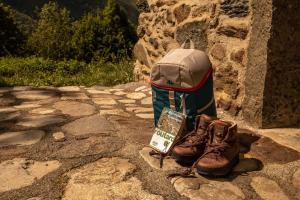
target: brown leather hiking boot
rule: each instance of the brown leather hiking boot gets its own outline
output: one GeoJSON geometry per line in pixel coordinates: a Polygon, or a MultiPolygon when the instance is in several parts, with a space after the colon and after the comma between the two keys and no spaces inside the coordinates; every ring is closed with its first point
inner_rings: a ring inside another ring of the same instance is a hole
{"type": "Polygon", "coordinates": [[[204,175],[218,176],[222,176],[227,175],[238,162],[239,160],[239,146],[237,134],[237,125],[232,123],[219,120],[217,120],[212,123],[208,129],[208,133],[209,137],[207,145],[205,150],[203,154],[195,164],[198,173],[204,175]]]}
{"type": "Polygon", "coordinates": [[[203,154],[208,138],[207,129],[209,125],[213,120],[214,119],[206,115],[201,115],[199,118],[199,122],[195,130],[188,134],[183,138],[180,140],[178,144],[173,147],[172,151],[172,155],[177,161],[178,162],[185,164],[192,164],[203,154]]]}

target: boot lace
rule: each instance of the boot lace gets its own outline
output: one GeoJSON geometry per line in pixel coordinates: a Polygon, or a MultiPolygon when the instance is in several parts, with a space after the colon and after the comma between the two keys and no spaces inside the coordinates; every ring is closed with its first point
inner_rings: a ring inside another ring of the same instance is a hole
{"type": "MultiPolygon", "coordinates": [[[[194,131],[188,134],[179,141],[178,143],[181,143],[180,146],[184,146],[185,147],[201,145],[204,141],[205,143],[205,136],[204,134],[200,134],[196,132],[198,131],[194,131]]],[[[205,131],[204,129],[203,131],[205,131]]]]}

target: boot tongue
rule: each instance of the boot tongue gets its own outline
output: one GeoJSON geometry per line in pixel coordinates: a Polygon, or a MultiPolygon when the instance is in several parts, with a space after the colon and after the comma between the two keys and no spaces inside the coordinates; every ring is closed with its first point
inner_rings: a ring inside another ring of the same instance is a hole
{"type": "Polygon", "coordinates": [[[203,129],[204,129],[204,130],[208,127],[209,123],[208,121],[200,120],[198,127],[198,128],[203,129]]]}
{"type": "Polygon", "coordinates": [[[211,121],[208,116],[202,115],[200,118],[200,120],[198,126],[198,130],[200,128],[201,129],[206,130],[206,129],[210,123],[211,121]]]}
{"type": "Polygon", "coordinates": [[[224,140],[227,130],[227,126],[223,125],[216,124],[214,127],[214,133],[213,142],[216,143],[220,143],[224,140]]]}

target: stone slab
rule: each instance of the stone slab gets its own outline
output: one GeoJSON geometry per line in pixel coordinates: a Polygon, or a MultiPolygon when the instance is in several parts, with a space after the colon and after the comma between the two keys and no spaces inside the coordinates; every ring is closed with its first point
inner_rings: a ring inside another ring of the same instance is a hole
{"type": "Polygon", "coordinates": [[[0,147],[15,145],[21,146],[30,145],[34,144],[38,142],[42,139],[45,134],[45,132],[40,130],[30,130],[28,131],[10,132],[0,133],[0,147]]]}
{"type": "Polygon", "coordinates": [[[253,188],[262,199],[267,200],[272,200],[276,199],[285,200],[289,200],[289,199],[284,193],[275,181],[272,180],[264,177],[254,177],[253,179],[252,177],[251,185],[253,188]]]}
{"type": "Polygon", "coordinates": [[[103,90],[89,89],[86,91],[91,94],[111,94],[111,92],[110,91],[106,91],[105,89],[105,91],[103,90]]]}
{"type": "Polygon", "coordinates": [[[45,126],[57,124],[65,121],[65,119],[59,116],[53,115],[39,115],[35,116],[28,116],[24,118],[21,119],[16,125],[27,127],[36,127],[34,128],[43,127],[45,126]]]}
{"type": "Polygon", "coordinates": [[[78,137],[77,139],[69,140],[64,142],[62,147],[53,153],[51,156],[52,157],[56,159],[60,159],[77,158],[95,155],[110,153],[114,152],[118,150],[122,147],[122,142],[119,138],[115,137],[108,136],[104,135],[106,136],[91,136],[86,138],[82,137],[78,137]]]}
{"type": "Polygon", "coordinates": [[[137,92],[141,91],[147,88],[147,86],[141,86],[137,88],[136,87],[135,92],[137,92]]]}
{"type": "Polygon", "coordinates": [[[118,91],[120,92],[115,92],[114,95],[121,96],[128,94],[122,91],[118,91]]]}
{"type": "Polygon", "coordinates": [[[95,113],[96,111],[95,107],[89,104],[77,102],[75,101],[62,101],[55,103],[53,106],[54,108],[59,110],[64,114],[66,114],[74,117],[85,116],[91,115],[95,113]]]}
{"type": "Polygon", "coordinates": [[[62,87],[59,87],[58,90],[62,92],[79,92],[80,91],[80,87],[76,86],[66,86],[62,87]]]}
{"type": "Polygon", "coordinates": [[[136,92],[134,93],[130,93],[126,95],[128,97],[126,98],[137,100],[141,99],[147,96],[146,95],[146,94],[140,92],[136,92]]]}
{"type": "Polygon", "coordinates": [[[187,197],[192,200],[221,200],[225,199],[236,200],[240,200],[245,199],[245,196],[242,191],[239,187],[229,182],[222,180],[217,181],[213,180],[209,180],[202,177],[198,178],[190,178],[177,177],[173,178],[171,182],[172,182],[176,191],[182,195],[187,197]]]}
{"type": "Polygon", "coordinates": [[[148,97],[146,98],[141,100],[141,104],[144,105],[152,105],[152,97],[148,97]]]}
{"type": "Polygon", "coordinates": [[[1,107],[0,109],[0,113],[6,113],[18,111],[19,110],[13,107],[1,107]]]}
{"type": "Polygon", "coordinates": [[[58,169],[61,165],[59,161],[48,161],[44,162],[28,160],[24,158],[14,158],[16,159],[4,161],[0,163],[0,193],[21,188],[33,184],[36,180],[40,179],[49,173],[58,169]]]}
{"type": "Polygon", "coordinates": [[[153,108],[139,107],[127,107],[126,110],[130,112],[139,113],[150,113],[148,112],[152,113],[153,112],[153,108]]]}
{"type": "Polygon", "coordinates": [[[14,106],[14,108],[19,109],[29,109],[41,107],[41,105],[33,103],[22,103],[22,104],[14,106]]]}
{"type": "Polygon", "coordinates": [[[69,93],[64,93],[61,98],[61,100],[86,100],[90,98],[84,93],[75,92],[71,92],[69,93]]]}
{"type": "Polygon", "coordinates": [[[150,152],[153,150],[149,147],[144,147],[143,149],[139,151],[140,156],[153,168],[159,170],[167,171],[170,170],[176,170],[184,168],[178,164],[174,159],[170,158],[164,159],[163,166],[164,167],[160,168],[160,161],[159,157],[156,157],[149,155],[149,151],[150,152]]]}
{"type": "Polygon", "coordinates": [[[16,98],[26,100],[41,100],[55,97],[57,95],[54,92],[46,90],[31,90],[29,91],[20,91],[11,93],[16,97],[16,98]]]}
{"type": "Polygon", "coordinates": [[[300,152],[300,129],[298,128],[282,128],[278,129],[267,129],[259,130],[259,134],[270,138],[276,142],[280,144],[291,148],[299,152],[300,152]]]}
{"type": "Polygon", "coordinates": [[[145,113],[139,113],[135,115],[138,117],[144,119],[154,119],[154,115],[152,112],[151,114],[145,113]]]}
{"type": "Polygon", "coordinates": [[[293,182],[294,187],[298,188],[300,191],[300,169],[298,169],[294,174],[292,180],[292,184],[293,182]]]}
{"type": "Polygon", "coordinates": [[[0,122],[8,121],[10,120],[14,120],[18,118],[21,114],[18,112],[12,112],[6,113],[2,112],[4,113],[0,113],[0,122]]]}
{"type": "Polygon", "coordinates": [[[121,102],[119,103],[130,104],[135,104],[136,102],[136,100],[130,99],[122,99],[117,101],[121,102]]]}
{"type": "Polygon", "coordinates": [[[103,117],[98,114],[95,115],[91,116],[82,118],[69,123],[63,126],[62,128],[64,132],[74,135],[78,135],[95,134],[108,133],[115,130],[112,124],[103,117]]]}
{"type": "Polygon", "coordinates": [[[57,110],[50,108],[36,108],[38,109],[31,110],[30,113],[37,114],[45,115],[46,114],[51,114],[55,112],[57,110]]]}
{"type": "Polygon", "coordinates": [[[120,158],[104,158],[100,160],[93,163],[91,163],[73,171],[69,175],[70,179],[66,187],[65,193],[62,199],[65,200],[90,200],[119,199],[133,199],[162,200],[163,197],[156,195],[150,193],[144,190],[143,191],[142,182],[135,177],[132,177],[134,170],[137,168],[127,160],[120,158]]]}
{"type": "Polygon", "coordinates": [[[130,117],[130,114],[126,112],[121,109],[112,109],[110,110],[100,110],[100,115],[114,115],[126,117],[130,117]]]}
{"type": "Polygon", "coordinates": [[[92,99],[95,104],[102,105],[116,105],[117,103],[117,101],[113,99],[105,98],[95,98],[93,99],[92,99]]]}

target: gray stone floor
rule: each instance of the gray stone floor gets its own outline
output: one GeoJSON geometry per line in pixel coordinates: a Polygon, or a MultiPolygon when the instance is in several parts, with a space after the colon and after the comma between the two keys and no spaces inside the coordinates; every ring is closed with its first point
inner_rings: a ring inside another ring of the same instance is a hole
{"type": "MultiPolygon", "coordinates": [[[[171,200],[178,199],[212,200],[231,199],[261,199],[265,200],[284,199],[296,200],[300,198],[300,129],[286,129],[256,130],[238,121],[240,126],[239,133],[241,147],[240,162],[229,176],[221,179],[203,177],[199,176],[166,178],[169,173],[177,170],[186,169],[170,158],[165,159],[164,166],[160,170],[158,158],[149,156],[150,150],[147,146],[153,131],[153,117],[151,92],[149,86],[138,83],[131,83],[110,88],[104,87],[94,87],[90,88],[73,86],[56,88],[52,87],[42,87],[38,88],[26,87],[0,88],[0,200],[39,200],[43,199],[50,200],[56,199],[75,200],[136,199],[154,200],[167,199],[171,200]]],[[[220,113],[221,117],[228,117],[220,113]]]]}

